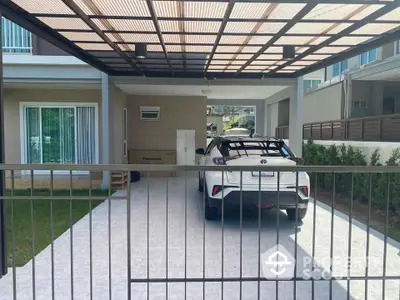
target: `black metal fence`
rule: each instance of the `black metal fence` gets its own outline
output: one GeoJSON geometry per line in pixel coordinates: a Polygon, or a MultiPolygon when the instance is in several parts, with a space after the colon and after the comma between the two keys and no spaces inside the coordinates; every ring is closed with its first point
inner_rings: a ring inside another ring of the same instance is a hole
{"type": "Polygon", "coordinates": [[[8,274],[0,278],[0,299],[244,299],[399,299],[400,259],[398,212],[391,208],[393,189],[393,180],[400,172],[399,167],[343,167],[325,166],[265,167],[251,166],[186,167],[153,165],[77,166],[15,166],[5,165],[0,167],[7,172],[8,190],[2,198],[6,205],[8,274]],[[222,192],[229,193],[229,173],[240,172],[239,201],[235,206],[226,195],[222,197],[220,214],[213,220],[205,220],[205,212],[212,198],[207,191],[207,185],[198,185],[197,172],[211,172],[222,175],[222,192]],[[102,191],[93,188],[93,183],[99,172],[128,172],[127,189],[102,191]],[[304,215],[298,215],[302,198],[295,197],[295,215],[284,209],[287,189],[310,195],[307,211],[304,215]],[[385,196],[387,200],[384,206],[378,208],[373,205],[371,190],[375,183],[374,174],[386,182],[385,196]],[[367,200],[354,199],[354,184],[362,174],[368,181],[367,200]],[[272,173],[278,180],[270,186],[263,181],[262,172],[272,173]],[[347,174],[351,189],[344,191],[339,187],[343,174],[347,174]],[[312,180],[307,190],[299,184],[306,172],[312,180]],[[49,180],[49,189],[35,189],[37,180],[49,180]],[[142,172],[142,179],[132,183],[130,174],[133,170],[142,172]],[[59,189],[58,182],[61,177],[70,181],[70,187],[59,189]],[[74,189],[77,180],[87,180],[87,189],[74,189]],[[28,179],[31,185],[29,189],[18,189],[19,181],[28,179]],[[289,174],[295,174],[296,181],[290,185],[282,179],[289,174]],[[159,177],[160,172],[176,172],[181,177],[159,177]],[[276,192],[276,198],[265,204],[267,192],[276,192]],[[249,184],[248,177],[258,173],[257,184],[249,184]],[[44,168],[50,170],[47,175],[43,175],[44,168]]]}

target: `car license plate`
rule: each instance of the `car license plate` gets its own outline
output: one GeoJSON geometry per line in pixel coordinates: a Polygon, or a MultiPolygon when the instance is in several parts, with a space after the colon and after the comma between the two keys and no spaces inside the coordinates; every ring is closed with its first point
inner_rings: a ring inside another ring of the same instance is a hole
{"type": "Polygon", "coordinates": [[[265,177],[274,177],[274,172],[261,172],[253,171],[252,174],[253,177],[260,177],[258,176],[265,177]]]}

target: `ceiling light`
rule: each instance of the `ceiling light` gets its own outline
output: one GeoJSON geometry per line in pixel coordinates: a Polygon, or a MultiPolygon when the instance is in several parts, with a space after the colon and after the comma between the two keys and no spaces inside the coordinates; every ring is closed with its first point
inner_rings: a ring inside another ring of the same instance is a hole
{"type": "Polygon", "coordinates": [[[135,44],[135,57],[141,59],[146,58],[147,56],[147,45],[143,43],[139,43],[135,44]]]}
{"type": "Polygon", "coordinates": [[[284,45],[283,48],[283,58],[284,60],[293,59],[295,58],[295,47],[292,45],[284,45]]]}

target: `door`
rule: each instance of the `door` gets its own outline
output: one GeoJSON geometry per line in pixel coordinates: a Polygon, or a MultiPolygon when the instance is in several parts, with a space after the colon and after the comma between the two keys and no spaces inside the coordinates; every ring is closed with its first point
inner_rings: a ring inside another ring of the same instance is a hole
{"type": "Polygon", "coordinates": [[[180,165],[195,165],[195,130],[177,130],[177,164],[180,165]]]}

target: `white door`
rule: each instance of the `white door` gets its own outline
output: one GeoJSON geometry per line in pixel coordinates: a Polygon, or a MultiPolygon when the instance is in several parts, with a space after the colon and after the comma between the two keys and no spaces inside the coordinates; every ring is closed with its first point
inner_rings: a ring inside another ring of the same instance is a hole
{"type": "Polygon", "coordinates": [[[177,130],[177,164],[180,165],[194,165],[195,163],[195,130],[177,130]]]}

